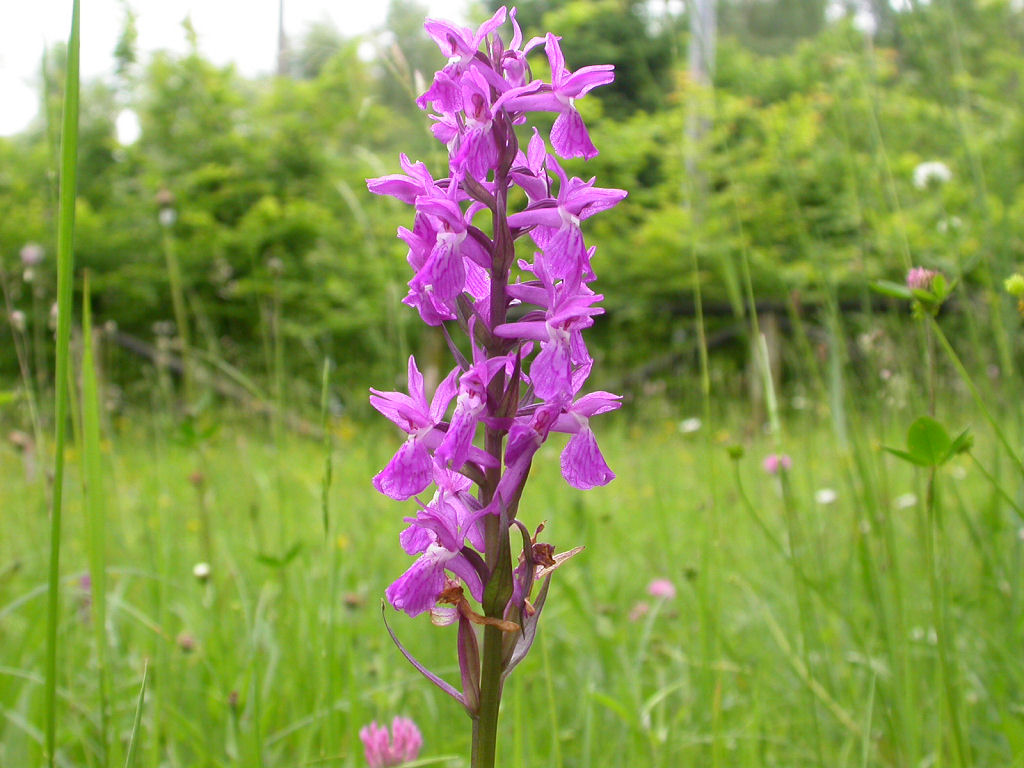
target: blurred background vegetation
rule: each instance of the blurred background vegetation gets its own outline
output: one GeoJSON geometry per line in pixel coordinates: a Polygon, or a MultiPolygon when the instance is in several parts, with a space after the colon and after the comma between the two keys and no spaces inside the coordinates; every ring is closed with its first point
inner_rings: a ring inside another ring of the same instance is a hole
{"type": "MultiPolygon", "coordinates": [[[[1015,353],[1015,302],[1000,291],[1001,281],[1024,261],[1024,112],[1021,108],[1024,25],[1020,2],[944,0],[895,8],[885,2],[827,4],[821,0],[719,0],[715,52],[694,50],[693,21],[683,3],[628,0],[523,0],[518,13],[527,35],[558,31],[570,67],[614,62],[618,81],[580,104],[602,155],[573,172],[631,192],[625,204],[593,221],[587,240],[598,245],[598,290],[608,297],[593,343],[604,385],[680,395],[680,373],[694,370],[699,347],[695,309],[702,303],[720,385],[743,394],[743,380],[725,375],[747,367],[750,308],[757,305],[768,328],[798,339],[780,353],[783,373],[800,359],[821,367],[830,345],[846,355],[876,354],[886,312],[905,316],[905,307],[889,307],[868,289],[871,279],[901,279],[911,264],[922,264],[962,278],[955,320],[972,341],[971,362],[1010,367],[1015,353]]],[[[251,80],[207,60],[187,20],[181,29],[191,48],[184,56],[162,52],[140,61],[130,13],[118,46],[116,76],[87,83],[83,91],[76,260],[91,274],[93,316],[105,332],[104,359],[109,393],[130,400],[147,398],[157,362],[186,357],[210,381],[229,381],[250,393],[270,391],[316,409],[323,360],[334,361],[338,408],[362,409],[367,385],[388,386],[410,351],[441,357],[435,340],[422,335],[414,312],[399,304],[409,272],[395,228],[410,221],[407,207],[367,193],[364,178],[397,171],[400,151],[440,172],[445,157],[412,99],[444,61],[421,29],[425,10],[412,0],[393,0],[374,58],[329,25],[310,26],[283,49],[278,74],[251,80]],[[142,134],[131,144],[119,144],[115,121],[127,109],[137,114],[142,134]]],[[[15,344],[0,348],[0,375],[11,384],[49,381],[59,109],[63,50],[49,50],[40,69],[41,116],[28,131],[0,141],[0,262],[15,344]]],[[[479,18],[498,5],[493,0],[476,8],[479,18]]]]}

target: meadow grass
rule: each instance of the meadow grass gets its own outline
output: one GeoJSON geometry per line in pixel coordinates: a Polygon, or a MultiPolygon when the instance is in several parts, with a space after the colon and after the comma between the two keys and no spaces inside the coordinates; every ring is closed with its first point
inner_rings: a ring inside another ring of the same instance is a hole
{"type": "MultiPolygon", "coordinates": [[[[1024,739],[1019,697],[1024,674],[1017,648],[1021,627],[1021,522],[985,473],[1016,490],[1018,480],[979,427],[978,465],[964,455],[937,471],[939,582],[930,582],[924,474],[879,450],[880,444],[902,445],[905,420],[866,403],[843,450],[823,413],[812,409],[783,415],[794,468],[784,479],[765,474],[760,460],[777,445],[738,407],[692,434],[681,434],[676,421],[620,413],[601,433],[603,449],[619,478],[609,487],[582,494],[565,487],[558,473],[557,446],[542,449],[521,509],[528,526],[547,521],[547,536],[562,550],[582,543],[587,549],[557,573],[534,654],[511,676],[498,747],[504,764],[528,766],[827,765],[1020,764],[1024,739]],[[968,754],[957,757],[942,675],[946,675],[968,754]],[[951,656],[943,673],[933,603],[936,589],[951,656]],[[645,594],[654,578],[669,578],[679,589],[672,601],[645,594]]],[[[325,443],[219,414],[184,429],[164,412],[107,425],[99,461],[104,478],[106,627],[97,633],[98,598],[82,585],[93,552],[80,476],[97,472],[76,448],[69,452],[59,630],[57,765],[118,765],[133,736],[137,764],[179,766],[361,765],[358,729],[370,720],[412,715],[425,733],[424,759],[465,766],[469,739],[468,720],[457,705],[424,683],[390,643],[381,620],[382,591],[410,562],[397,545],[400,514],[368,484],[396,446],[397,437],[385,430],[332,420],[333,480],[325,485],[325,443]],[[208,579],[192,574],[201,560],[210,565],[208,579]]],[[[42,679],[48,538],[46,499],[12,447],[0,447],[0,472],[10,524],[0,542],[0,765],[35,765],[44,757],[42,679]]],[[[387,612],[401,640],[428,665],[457,681],[453,631],[387,612]]]]}
{"type": "MultiPolygon", "coordinates": [[[[769,435],[749,404],[715,400],[701,327],[701,430],[682,433],[675,406],[631,403],[604,426],[601,445],[619,477],[611,486],[584,494],[567,489],[558,474],[557,447],[540,450],[520,516],[563,550],[582,544],[587,549],[556,574],[536,649],[510,679],[499,735],[500,764],[522,766],[1024,766],[1024,664],[1020,656],[1023,543],[1019,404],[994,407],[937,325],[931,327],[965,389],[943,381],[940,409],[953,430],[974,422],[977,447],[934,469],[916,470],[880,449],[901,445],[916,411],[894,406],[881,385],[855,397],[847,392],[844,328],[831,287],[827,296],[830,367],[819,366],[799,321],[795,330],[811,406],[779,416],[768,388],[769,435]],[[760,459],[774,450],[791,454],[794,468],[776,477],[763,472],[760,459]],[[653,579],[670,579],[679,590],[671,600],[646,594],[653,579]]],[[[391,431],[327,417],[328,365],[323,380],[324,440],[292,436],[283,424],[284,371],[279,296],[263,311],[265,351],[276,404],[270,423],[216,409],[181,419],[166,370],[152,394],[154,408],[104,423],[99,378],[88,342],[78,371],[82,390],[69,400],[72,242],[77,126],[77,11],[70,39],[62,141],[54,452],[34,471],[12,445],[0,445],[0,480],[6,524],[0,546],[0,766],[232,766],[363,765],[359,727],[400,713],[416,718],[427,743],[422,764],[466,765],[470,733],[462,710],[423,681],[390,643],[381,620],[382,591],[410,562],[397,545],[401,513],[370,489],[369,479],[389,458],[398,438],[391,431]],[[75,426],[75,447],[63,450],[68,420],[75,426]]],[[[454,632],[386,611],[401,640],[428,666],[456,681],[454,632]]],[[[164,243],[185,370],[185,401],[193,403],[186,305],[170,233],[164,243]]],[[[1006,393],[1018,383],[996,302],[989,302],[1006,393]]],[[[807,254],[816,249],[815,235],[787,186],[807,254]]],[[[912,377],[922,333],[910,332],[900,357],[912,377]]],[[[874,125],[894,210],[900,210],[881,133],[874,125]]],[[[742,283],[749,308],[755,301],[745,252],[742,283]]],[[[36,446],[46,447],[35,415],[36,446]]],[[[980,332],[966,312],[972,339],[980,332]]]]}

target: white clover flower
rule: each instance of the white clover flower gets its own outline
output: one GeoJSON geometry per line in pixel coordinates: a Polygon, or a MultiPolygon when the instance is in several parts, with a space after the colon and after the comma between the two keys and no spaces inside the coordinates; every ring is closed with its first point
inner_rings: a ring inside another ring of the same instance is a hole
{"type": "Polygon", "coordinates": [[[211,574],[211,566],[205,562],[198,562],[193,567],[192,572],[194,577],[201,582],[208,580],[211,574]]]}
{"type": "Polygon", "coordinates": [[[918,189],[925,189],[933,182],[940,184],[948,182],[952,179],[952,172],[946,164],[940,161],[927,161],[917,165],[913,172],[913,184],[918,189]]]}
{"type": "Polygon", "coordinates": [[[898,496],[894,499],[894,506],[898,509],[905,509],[914,507],[917,503],[917,498],[915,494],[911,493],[905,493],[898,496]]]}
{"type": "Polygon", "coordinates": [[[159,222],[163,227],[168,228],[172,226],[176,223],[177,217],[176,211],[172,208],[168,207],[163,207],[159,212],[158,216],[159,222]]]}
{"type": "Polygon", "coordinates": [[[837,500],[838,496],[837,492],[833,489],[829,488],[823,488],[816,491],[814,496],[816,503],[823,505],[828,505],[833,503],[837,500]]]}
{"type": "Polygon", "coordinates": [[[689,417],[681,421],[679,425],[679,431],[683,434],[689,434],[698,431],[702,425],[701,419],[696,417],[689,417]]]}

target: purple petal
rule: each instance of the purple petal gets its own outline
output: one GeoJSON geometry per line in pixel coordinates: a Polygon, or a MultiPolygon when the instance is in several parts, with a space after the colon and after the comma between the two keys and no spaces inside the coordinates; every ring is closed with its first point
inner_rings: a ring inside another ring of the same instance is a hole
{"type": "Polygon", "coordinates": [[[459,368],[454,368],[438,386],[432,399],[429,410],[429,415],[432,423],[436,424],[441,421],[446,411],[451,400],[455,395],[457,388],[456,380],[459,372],[459,368]]]}
{"type": "Polygon", "coordinates": [[[538,341],[545,341],[549,338],[546,321],[520,321],[519,322],[502,324],[495,327],[493,334],[499,337],[514,339],[530,339],[538,341]]]}
{"type": "Polygon", "coordinates": [[[572,223],[563,223],[552,238],[548,241],[544,248],[544,255],[550,275],[556,279],[564,279],[572,275],[582,273],[582,267],[586,257],[586,248],[580,227],[572,223]]]}
{"type": "Polygon", "coordinates": [[[584,123],[578,111],[573,106],[561,112],[553,124],[550,135],[551,143],[557,154],[563,158],[581,157],[588,160],[599,155],[598,151],[591,141],[584,123]]]}
{"type": "Polygon", "coordinates": [[[446,566],[448,570],[464,582],[470,593],[476,600],[480,601],[483,596],[483,584],[479,574],[469,561],[463,555],[458,555],[447,561],[446,566]]]}
{"type": "Polygon", "coordinates": [[[537,128],[534,128],[533,134],[528,145],[527,156],[527,164],[531,171],[537,174],[541,173],[547,153],[545,143],[537,128]]]}
{"type": "Polygon", "coordinates": [[[582,220],[586,219],[599,212],[610,209],[626,198],[628,193],[624,190],[612,188],[587,187],[571,194],[565,206],[582,220]]]}
{"type": "Polygon", "coordinates": [[[489,297],[490,293],[490,279],[487,270],[478,265],[474,260],[466,262],[467,272],[465,290],[476,299],[480,301],[489,297]]]}
{"type": "Polygon", "coordinates": [[[549,60],[552,76],[552,81],[556,86],[562,82],[562,78],[566,70],[563,56],[558,42],[560,38],[551,33],[546,34],[545,51],[549,60]]]}
{"type": "Polygon", "coordinates": [[[473,34],[470,29],[459,27],[449,21],[429,18],[424,22],[424,28],[428,34],[437,44],[443,55],[447,58],[451,58],[457,55],[472,55],[477,47],[474,45],[473,34]]]}
{"type": "Polygon", "coordinates": [[[400,533],[399,540],[402,547],[405,552],[410,555],[417,555],[425,551],[433,541],[429,531],[425,528],[417,525],[411,525],[400,533]]]}
{"type": "Polygon", "coordinates": [[[511,89],[496,100],[492,106],[493,111],[503,106],[506,110],[514,112],[541,111],[557,112],[565,109],[566,105],[557,95],[549,90],[537,90],[537,83],[535,82],[517,89],[511,89]]]}
{"type": "Polygon", "coordinates": [[[473,40],[475,49],[483,41],[486,36],[503,24],[506,18],[506,9],[503,5],[495,12],[493,16],[479,27],[473,40]]]}
{"type": "Polygon", "coordinates": [[[374,194],[392,196],[407,204],[412,204],[417,196],[422,195],[424,191],[422,187],[406,176],[401,174],[391,174],[382,177],[367,179],[367,188],[374,194]]]}
{"type": "Polygon", "coordinates": [[[406,297],[401,302],[417,309],[421,318],[427,325],[435,327],[442,325],[444,321],[456,319],[456,314],[453,309],[444,302],[434,299],[431,292],[422,287],[411,288],[406,297]]]}
{"type": "Polygon", "coordinates": [[[423,418],[418,405],[407,394],[396,392],[384,392],[371,388],[369,401],[374,408],[402,429],[408,433],[415,431],[427,425],[423,418]]]}
{"type": "Polygon", "coordinates": [[[471,131],[463,138],[463,142],[459,149],[452,158],[452,167],[457,171],[463,170],[477,179],[485,179],[488,175],[498,164],[499,154],[490,125],[485,128],[471,131]]]}
{"type": "Polygon", "coordinates": [[[416,104],[422,109],[426,109],[428,104],[433,104],[437,111],[449,115],[459,111],[463,108],[462,91],[458,82],[452,78],[447,67],[435,73],[434,79],[429,89],[417,98],[416,104]]]}
{"type": "Polygon", "coordinates": [[[561,467],[563,476],[567,483],[573,487],[582,490],[605,485],[616,477],[606,463],[600,451],[593,431],[585,425],[580,431],[571,437],[561,455],[561,467]]]}
{"type": "Polygon", "coordinates": [[[406,613],[412,617],[429,610],[437,600],[445,585],[444,564],[436,559],[429,550],[409,567],[402,576],[386,589],[386,597],[393,607],[406,613]]]}
{"type": "Polygon", "coordinates": [[[570,98],[577,98],[581,97],[594,88],[602,85],[609,84],[614,81],[614,65],[592,65],[583,67],[561,82],[558,89],[559,93],[570,98]]]}
{"type": "Polygon", "coordinates": [[[458,127],[454,120],[446,116],[441,117],[435,116],[431,116],[434,122],[430,129],[435,138],[447,146],[459,133],[458,127]]]}
{"type": "Polygon", "coordinates": [[[477,414],[471,409],[467,407],[457,406],[447,433],[435,453],[438,461],[445,466],[450,466],[456,470],[464,464],[468,456],[477,425],[477,414]]]}
{"type": "Polygon", "coordinates": [[[549,204],[543,207],[534,207],[515,213],[508,217],[508,222],[511,227],[518,227],[539,226],[557,228],[562,225],[562,218],[558,208],[549,204]]]}
{"type": "Polygon", "coordinates": [[[465,284],[466,273],[464,261],[459,251],[459,243],[454,240],[445,241],[439,237],[438,243],[431,255],[433,263],[430,269],[430,282],[434,288],[434,293],[438,299],[445,301],[453,299],[462,292],[465,284]]]}
{"type": "Polygon", "coordinates": [[[571,372],[569,350],[567,345],[552,341],[541,344],[541,351],[534,360],[530,369],[530,377],[537,396],[546,401],[571,393],[571,372]]]}
{"type": "Polygon", "coordinates": [[[421,406],[424,413],[427,409],[426,400],[424,390],[424,380],[422,375],[417,367],[414,356],[410,355],[408,362],[408,386],[410,395],[414,402],[421,406]]]}
{"type": "Polygon", "coordinates": [[[379,492],[395,500],[404,501],[427,488],[433,480],[432,460],[426,448],[416,438],[410,438],[399,449],[385,468],[373,478],[373,484],[379,492]]]}
{"type": "Polygon", "coordinates": [[[597,391],[588,394],[576,401],[572,407],[572,411],[587,418],[620,408],[622,396],[604,391],[597,391]]]}

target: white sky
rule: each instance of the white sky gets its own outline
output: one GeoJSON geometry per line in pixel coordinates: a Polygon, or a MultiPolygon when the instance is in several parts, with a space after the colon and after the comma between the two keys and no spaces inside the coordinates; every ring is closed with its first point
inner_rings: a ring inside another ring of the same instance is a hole
{"type": "MultiPolygon", "coordinates": [[[[198,34],[201,53],[220,65],[232,60],[247,75],[273,71],[276,61],[278,0],[81,0],[81,63],[83,79],[113,73],[113,51],[123,23],[125,1],[137,14],[139,56],[144,60],[149,52],[161,49],[184,51],[186,46],[181,21],[189,15],[198,34]]],[[[39,96],[35,85],[45,45],[68,40],[72,0],[0,0],[0,135],[10,135],[25,128],[37,112],[39,96]]],[[[293,39],[303,33],[310,22],[328,20],[348,37],[371,31],[383,24],[389,0],[285,0],[285,30],[293,39]]],[[[432,16],[464,21],[467,0],[421,0],[432,16]]]]}

